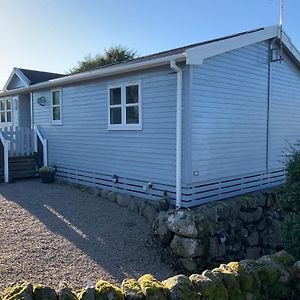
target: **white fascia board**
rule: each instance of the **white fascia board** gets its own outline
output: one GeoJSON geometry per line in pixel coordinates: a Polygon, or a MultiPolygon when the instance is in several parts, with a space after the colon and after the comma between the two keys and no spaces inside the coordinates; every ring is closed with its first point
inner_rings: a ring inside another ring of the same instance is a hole
{"type": "Polygon", "coordinates": [[[278,35],[278,26],[271,26],[263,29],[259,31],[246,34],[215,42],[206,45],[202,45],[197,47],[186,50],[186,64],[192,64],[199,65],[203,64],[204,59],[211,57],[243,47],[259,42],[279,36],[278,35]]]}
{"type": "Polygon", "coordinates": [[[23,82],[25,87],[28,87],[30,85],[30,81],[29,80],[20,70],[21,69],[15,68],[14,68],[9,77],[7,81],[4,86],[3,91],[3,92],[7,91],[7,87],[8,87],[14,75],[15,75],[23,82]]]}
{"type": "Polygon", "coordinates": [[[104,77],[116,75],[124,73],[129,72],[137,71],[153,67],[156,67],[168,64],[170,63],[170,60],[183,61],[185,60],[185,52],[178,54],[155,59],[149,60],[142,62],[131,63],[125,64],[119,64],[114,66],[106,67],[96,70],[85,72],[67,76],[54,79],[29,86],[28,87],[11,90],[5,90],[0,93],[0,97],[21,93],[50,88],[83,81],[96,79],[104,77]]]}
{"type": "MultiPolygon", "coordinates": [[[[284,45],[290,52],[294,57],[300,66],[300,54],[296,47],[292,44],[291,40],[285,32],[283,32],[282,39],[282,41],[284,45]]],[[[277,34],[280,35],[280,33],[277,34]]]]}

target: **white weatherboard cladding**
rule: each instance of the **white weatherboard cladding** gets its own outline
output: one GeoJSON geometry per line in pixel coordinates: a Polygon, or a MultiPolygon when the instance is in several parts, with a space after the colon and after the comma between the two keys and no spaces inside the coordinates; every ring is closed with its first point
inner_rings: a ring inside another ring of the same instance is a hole
{"type": "Polygon", "coordinates": [[[172,72],[170,68],[166,67],[129,76],[123,76],[118,78],[86,82],[79,85],[75,85],[62,88],[62,115],[63,125],[59,126],[51,125],[50,92],[46,91],[33,94],[34,110],[34,123],[40,126],[43,136],[48,139],[49,159],[49,164],[55,164],[63,168],[70,168],[85,171],[95,172],[111,176],[115,174],[121,177],[140,180],[157,182],[163,184],[175,185],[175,172],[176,84],[176,74],[172,72]],[[143,129],[135,131],[108,131],[108,108],[107,89],[109,85],[136,80],[141,81],[143,129]],[[40,95],[46,97],[46,106],[37,105],[37,99],[40,95]]]}
{"type": "Polygon", "coordinates": [[[298,141],[300,141],[300,71],[291,61],[287,56],[284,56],[284,60],[280,63],[280,62],[273,63],[271,72],[272,76],[270,109],[269,158],[269,167],[270,169],[282,167],[285,159],[285,155],[290,149],[290,144],[292,145],[298,141]]]}
{"type": "Polygon", "coordinates": [[[207,59],[202,66],[193,66],[192,81],[192,172],[199,172],[199,176],[192,176],[192,181],[197,182],[261,172],[266,169],[267,120],[268,84],[268,44],[264,42],[255,44],[207,59]]]}

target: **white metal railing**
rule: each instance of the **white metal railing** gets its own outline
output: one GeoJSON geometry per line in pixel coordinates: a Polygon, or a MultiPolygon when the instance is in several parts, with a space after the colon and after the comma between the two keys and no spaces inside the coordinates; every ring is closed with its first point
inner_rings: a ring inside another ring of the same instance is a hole
{"type": "Polygon", "coordinates": [[[7,183],[9,182],[9,176],[8,159],[8,149],[9,147],[8,142],[3,136],[2,132],[0,130],[0,140],[3,146],[3,164],[4,178],[4,182],[7,183]]]}
{"type": "Polygon", "coordinates": [[[21,156],[25,156],[32,155],[34,150],[33,143],[33,131],[31,128],[27,127],[4,127],[6,128],[1,128],[2,134],[5,140],[7,141],[8,145],[8,153],[9,157],[21,156]]]}
{"type": "Polygon", "coordinates": [[[39,150],[39,142],[41,143],[42,147],[42,154],[43,166],[47,166],[48,164],[48,158],[47,143],[47,139],[44,139],[37,125],[36,125],[33,127],[34,131],[34,151],[39,155],[41,154],[39,150]]]}

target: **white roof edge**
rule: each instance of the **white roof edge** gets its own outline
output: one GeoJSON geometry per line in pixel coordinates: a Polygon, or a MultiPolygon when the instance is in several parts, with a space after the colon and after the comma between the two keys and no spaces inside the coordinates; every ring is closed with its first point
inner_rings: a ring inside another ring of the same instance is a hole
{"type": "Polygon", "coordinates": [[[192,64],[201,65],[205,59],[211,57],[230,51],[256,43],[265,40],[278,36],[278,26],[270,26],[258,31],[251,32],[243,35],[236,36],[231,38],[218,41],[186,50],[187,57],[186,60],[187,64],[192,64]]]}
{"type": "Polygon", "coordinates": [[[12,71],[10,75],[3,88],[3,91],[6,91],[8,86],[9,86],[10,82],[12,79],[14,75],[18,76],[20,80],[24,83],[25,87],[28,87],[30,84],[30,82],[28,78],[22,73],[20,69],[15,67],[12,71]]]}
{"type": "Polygon", "coordinates": [[[4,90],[0,92],[0,96],[6,96],[20,93],[31,92],[31,91],[45,89],[51,87],[59,86],[67,84],[79,82],[85,80],[90,80],[100,78],[106,76],[110,76],[123,73],[140,70],[152,67],[160,66],[168,63],[172,60],[182,61],[185,60],[185,52],[178,54],[154,59],[141,62],[132,63],[124,64],[119,64],[86,72],[71,75],[54,79],[36,84],[22,88],[11,90],[4,90]]]}

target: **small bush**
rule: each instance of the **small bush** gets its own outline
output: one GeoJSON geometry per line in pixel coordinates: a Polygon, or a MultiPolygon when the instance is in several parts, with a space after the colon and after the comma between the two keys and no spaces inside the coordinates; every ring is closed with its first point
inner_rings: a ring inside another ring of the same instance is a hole
{"type": "Polygon", "coordinates": [[[285,210],[289,211],[292,215],[291,219],[285,222],[283,233],[284,233],[284,237],[286,249],[288,251],[296,257],[300,259],[300,145],[298,142],[295,146],[291,147],[291,152],[287,155],[286,164],[287,176],[283,196],[281,200],[281,205],[285,210]]]}
{"type": "Polygon", "coordinates": [[[55,172],[55,168],[51,166],[45,166],[43,167],[42,167],[39,169],[39,173],[51,173],[55,172]]]}

